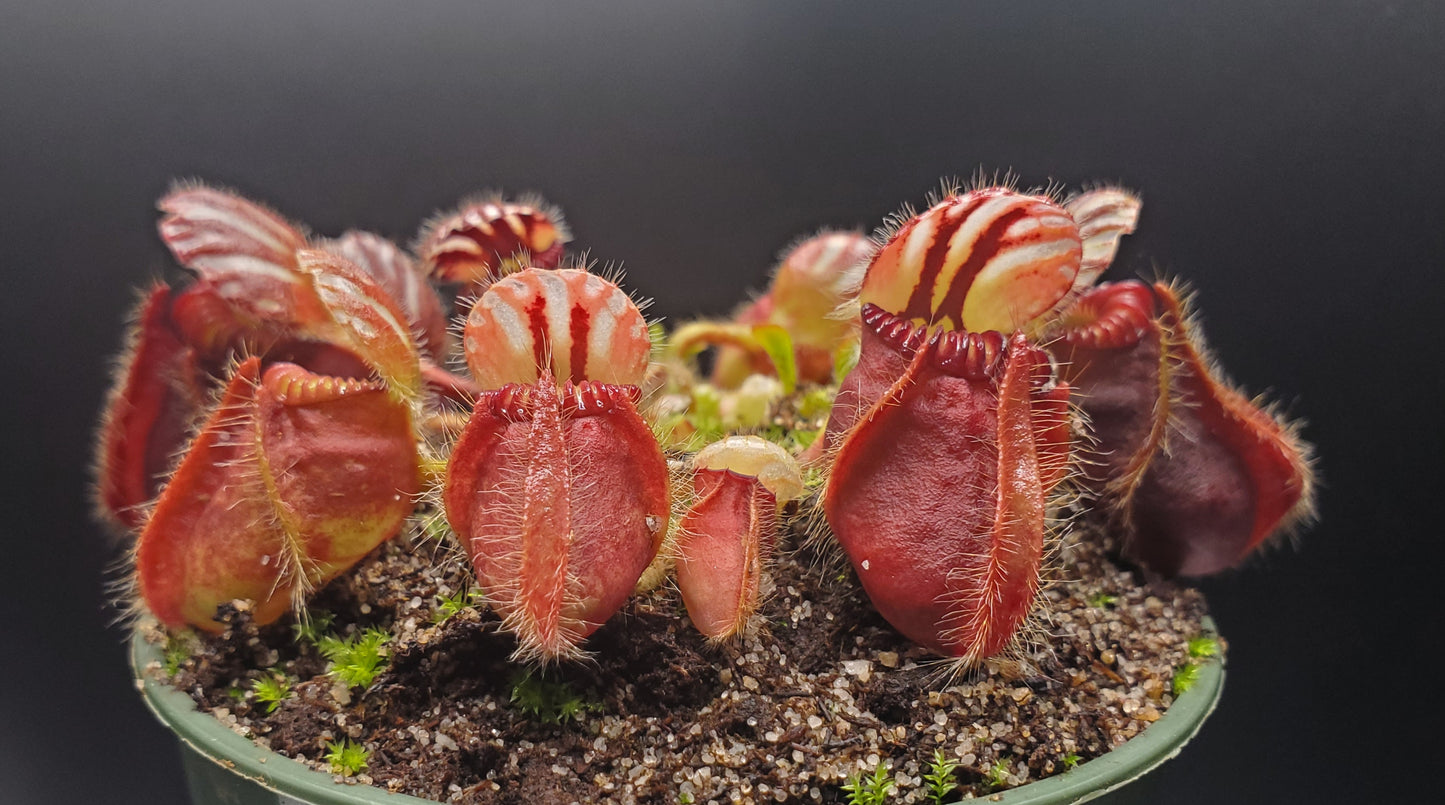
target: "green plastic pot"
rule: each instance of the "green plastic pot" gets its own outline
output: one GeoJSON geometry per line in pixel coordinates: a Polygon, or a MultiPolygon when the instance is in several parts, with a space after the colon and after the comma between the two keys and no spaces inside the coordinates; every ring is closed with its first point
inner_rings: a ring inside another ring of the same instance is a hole
{"type": "MultiPolygon", "coordinates": [[[[132,639],[132,664],[138,687],[151,711],[178,736],[192,801],[197,805],[303,805],[422,805],[429,801],[390,793],[371,786],[338,783],[332,776],[257,746],[207,714],[197,711],[193,699],[144,673],[145,667],[162,659],[160,649],[137,636],[132,639]]],[[[1222,691],[1225,674],[1222,661],[1206,661],[1194,686],[1179,697],[1166,713],[1139,735],[1109,753],[1069,771],[988,797],[985,801],[1013,805],[1060,805],[1087,801],[1106,794],[1142,776],[1179,753],[1213,711],[1222,691]]]]}

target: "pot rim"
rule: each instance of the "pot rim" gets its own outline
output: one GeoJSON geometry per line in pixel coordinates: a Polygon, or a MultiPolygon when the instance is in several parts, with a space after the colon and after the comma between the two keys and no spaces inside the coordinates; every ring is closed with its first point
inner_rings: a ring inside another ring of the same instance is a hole
{"type": "MultiPolygon", "coordinates": [[[[430,801],[358,783],[338,782],[338,778],[261,747],[237,733],[206,712],[198,711],[194,701],[185,693],[155,678],[147,669],[161,663],[161,648],[148,642],[138,629],[131,638],[131,664],[136,686],[151,713],[199,755],[271,791],[318,805],[436,805],[430,801]]],[[[1223,658],[1204,660],[1194,686],[1177,698],[1167,711],[1138,735],[1105,754],[1065,772],[988,796],[988,801],[1010,805],[1059,805],[1083,802],[1116,790],[1178,755],[1186,743],[1196,735],[1219,701],[1225,677],[1223,658]]],[[[1201,622],[1206,634],[1217,635],[1213,620],[1207,617],[1201,622]]]]}

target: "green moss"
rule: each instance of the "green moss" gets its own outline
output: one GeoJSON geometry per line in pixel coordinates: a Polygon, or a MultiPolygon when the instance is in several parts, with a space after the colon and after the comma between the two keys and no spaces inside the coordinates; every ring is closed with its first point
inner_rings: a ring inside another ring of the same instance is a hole
{"type": "Polygon", "coordinates": [[[817,386],[808,389],[801,397],[798,403],[798,412],[801,417],[810,420],[814,420],[830,412],[836,391],[835,387],[817,386]]]}
{"type": "Polygon", "coordinates": [[[803,471],[803,481],[805,490],[811,492],[819,489],[824,486],[828,477],[825,471],[817,467],[805,467],[803,471]]]}
{"type": "Polygon", "coordinates": [[[367,769],[369,752],[364,746],[347,739],[340,742],[332,741],[327,744],[327,753],[322,757],[330,766],[333,773],[345,776],[353,776],[367,769]]]}
{"type": "Polygon", "coordinates": [[[274,713],[282,701],[290,697],[292,685],[290,680],[284,673],[273,670],[269,675],[256,680],[252,683],[252,690],[254,698],[257,703],[266,705],[266,713],[274,713]]]}
{"type": "Polygon", "coordinates": [[[174,677],[191,657],[195,649],[195,635],[189,631],[180,631],[168,634],[163,652],[163,666],[168,677],[174,677]]]}
{"type": "Polygon", "coordinates": [[[880,762],[869,776],[856,773],[841,788],[847,793],[849,805],[881,805],[889,799],[895,788],[895,784],[885,764],[880,762]]]}
{"type": "Polygon", "coordinates": [[[1088,599],[1088,606],[1095,608],[1108,608],[1113,606],[1117,603],[1118,599],[1116,595],[1105,593],[1099,593],[1088,599]]]}
{"type": "Polygon", "coordinates": [[[334,622],[334,614],[324,610],[307,610],[298,613],[296,622],[291,626],[296,642],[318,645],[320,640],[330,631],[334,622]]]}
{"type": "Polygon", "coordinates": [[[1172,679],[1171,688],[1174,695],[1179,696],[1191,689],[1198,681],[1203,666],[1197,663],[1190,662],[1176,668],[1172,679]]]}
{"type": "Polygon", "coordinates": [[[723,423],[721,410],[722,396],[718,389],[707,383],[699,383],[691,388],[691,404],[684,418],[694,431],[686,446],[687,450],[695,450],[724,436],[727,431],[723,423]]]}
{"type": "Polygon", "coordinates": [[[1218,638],[1210,635],[1201,635],[1188,641],[1187,648],[1188,654],[1194,658],[1206,658],[1218,656],[1221,652],[1221,646],[1218,638]]]}
{"type": "Polygon", "coordinates": [[[958,787],[955,778],[955,774],[958,764],[945,755],[942,750],[935,750],[929,764],[929,770],[923,777],[926,784],[929,798],[932,802],[942,804],[946,796],[958,787]]]}
{"type": "Polygon", "coordinates": [[[463,610],[476,604],[483,596],[482,592],[463,588],[450,596],[437,596],[437,607],[432,616],[432,622],[440,624],[458,614],[463,610]]]}
{"type": "Polygon", "coordinates": [[[369,687],[377,676],[384,668],[388,658],[387,644],[392,636],[385,630],[373,628],[347,639],[330,636],[321,638],[317,645],[319,650],[331,663],[329,674],[351,687],[369,687]]]}
{"type": "Polygon", "coordinates": [[[541,675],[529,670],[514,680],[509,701],[521,712],[544,723],[559,724],[573,721],[584,713],[601,711],[600,705],[586,701],[564,682],[546,679],[541,675]]]}
{"type": "MultiPolygon", "coordinates": [[[[438,509],[430,511],[423,515],[420,521],[421,527],[421,535],[423,539],[433,544],[445,544],[451,535],[451,529],[443,510],[438,509]]],[[[445,461],[438,475],[445,475],[445,461]]]]}
{"type": "Polygon", "coordinates": [[[818,431],[807,429],[790,429],[781,425],[772,425],[761,430],[758,435],[765,439],[778,445],[791,454],[795,455],[808,447],[820,435],[818,431]]]}
{"type": "Polygon", "coordinates": [[[1001,759],[994,762],[986,774],[984,782],[992,788],[1001,788],[1007,784],[1010,769],[1008,764],[1001,759]]]}

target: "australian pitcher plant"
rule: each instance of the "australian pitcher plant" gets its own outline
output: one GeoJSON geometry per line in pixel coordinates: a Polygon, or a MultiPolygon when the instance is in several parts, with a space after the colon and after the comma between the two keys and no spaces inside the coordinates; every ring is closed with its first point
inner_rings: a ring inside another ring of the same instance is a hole
{"type": "Polygon", "coordinates": [[[782,519],[820,512],[874,607],[901,633],[932,652],[971,665],[1015,646],[1036,605],[1048,550],[1081,515],[1115,535],[1122,555],[1156,574],[1197,576],[1230,567],[1312,514],[1311,453],[1292,423],[1222,380],[1183,295],[1172,283],[1098,282],[1140,215],[1136,196],[1109,186],[1060,199],[997,186],[947,192],[919,215],[906,210],[876,237],[826,230],[785,250],[768,291],[725,321],[692,321],[667,334],[614,282],[565,252],[571,236],[558,211],[535,199],[480,198],[427,224],[411,251],[364,231],[327,239],[228,191],[184,185],[161,200],[160,236],[192,278],[178,289],[158,283],[142,295],[98,436],[97,498],[102,517],[133,537],[136,598],[164,626],[219,631],[218,606],[244,598],[261,624],[277,619],[398,532],[418,510],[438,509],[520,659],[547,662],[583,656],[587,639],[639,589],[671,577],[693,624],[719,642],[752,630],[773,554],[787,547],[782,519]],[[775,413],[812,407],[827,420],[818,432],[777,434],[775,413]],[[695,356],[706,348],[711,363],[704,376],[695,356]]]}

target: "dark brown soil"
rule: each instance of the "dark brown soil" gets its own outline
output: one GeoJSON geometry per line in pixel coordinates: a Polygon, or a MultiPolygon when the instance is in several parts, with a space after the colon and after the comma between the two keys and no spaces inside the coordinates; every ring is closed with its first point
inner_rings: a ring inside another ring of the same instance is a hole
{"type": "Polygon", "coordinates": [[[234,729],[275,750],[323,768],[328,744],[347,737],[368,748],[367,767],[353,780],[444,802],[515,803],[843,802],[847,778],[886,765],[896,786],[895,802],[927,802],[924,776],[936,751],[958,763],[956,796],[988,793],[1062,771],[1132,738],[1170,706],[1173,669],[1188,662],[1187,640],[1200,634],[1205,605],[1198,592],[1122,571],[1090,542],[1077,541],[1061,550],[1030,649],[962,674],[904,641],[868,606],[849,570],[835,558],[802,548],[779,559],[757,637],[731,645],[711,646],[691,627],[676,592],[666,587],[637,598],[588,641],[592,661],[547,669],[542,676],[551,690],[574,694],[580,713],[556,723],[512,701],[524,670],[508,661],[514,645],[492,616],[469,607],[438,624],[438,598],[466,588],[464,563],[424,542],[414,549],[397,539],[318,594],[311,610],[332,613],[339,635],[372,625],[392,632],[389,666],[368,689],[350,689],[327,674],[327,663],[312,644],[297,639],[287,621],[256,630],[239,609],[226,636],[201,639],[195,655],[181,664],[172,682],[234,729]],[[271,713],[252,688],[271,668],[291,679],[291,694],[271,713]]]}

